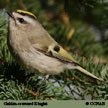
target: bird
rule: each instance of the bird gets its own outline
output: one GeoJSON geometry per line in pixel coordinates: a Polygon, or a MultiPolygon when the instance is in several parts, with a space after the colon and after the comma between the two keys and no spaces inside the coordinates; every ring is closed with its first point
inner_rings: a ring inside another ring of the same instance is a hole
{"type": "Polygon", "coordinates": [[[55,41],[52,37],[45,29],[40,23],[37,18],[37,16],[30,12],[23,10],[15,10],[17,11],[10,12],[6,11],[9,16],[8,30],[7,41],[8,46],[10,51],[13,56],[18,62],[22,64],[27,68],[31,69],[35,73],[40,73],[48,76],[49,75],[57,75],[67,69],[72,70],[76,70],[81,73],[94,79],[98,81],[102,81],[102,79],[97,77],[91,73],[89,72],[74,59],[71,54],[70,54],[60,45],[55,41]]]}

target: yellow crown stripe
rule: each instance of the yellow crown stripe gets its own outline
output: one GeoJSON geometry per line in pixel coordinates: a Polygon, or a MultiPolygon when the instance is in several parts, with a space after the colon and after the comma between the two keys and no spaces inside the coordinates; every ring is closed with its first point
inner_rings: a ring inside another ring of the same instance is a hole
{"type": "Polygon", "coordinates": [[[17,12],[27,14],[32,16],[37,19],[37,17],[32,13],[27,11],[21,10],[17,10],[17,12]]]}

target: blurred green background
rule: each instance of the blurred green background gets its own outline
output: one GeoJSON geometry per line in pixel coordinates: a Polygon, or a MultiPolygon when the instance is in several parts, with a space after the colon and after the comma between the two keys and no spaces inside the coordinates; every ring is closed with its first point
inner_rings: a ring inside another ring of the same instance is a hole
{"type": "Polygon", "coordinates": [[[70,99],[108,99],[108,74],[107,76],[108,70],[107,62],[108,60],[108,0],[4,0],[0,0],[0,100],[7,99],[15,99],[19,100],[24,99],[55,99],[60,100],[65,99],[63,100],[70,99]],[[36,97],[31,94],[24,88],[25,86],[31,90],[36,91],[41,83],[44,76],[40,75],[42,77],[40,78],[38,77],[39,75],[32,74],[18,64],[12,57],[7,47],[6,38],[8,21],[7,16],[5,10],[14,11],[18,9],[26,10],[35,14],[39,21],[55,40],[74,56],[87,70],[96,75],[104,79],[105,84],[101,84],[97,85],[93,82],[88,78],[81,75],[77,72],[72,70],[71,72],[67,70],[57,76],[51,76],[41,90],[41,93],[36,97]]]}

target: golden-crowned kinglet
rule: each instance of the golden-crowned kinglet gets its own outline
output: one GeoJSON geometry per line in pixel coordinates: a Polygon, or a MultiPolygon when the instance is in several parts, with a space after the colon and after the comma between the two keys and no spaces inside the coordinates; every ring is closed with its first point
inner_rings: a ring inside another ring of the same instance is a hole
{"type": "Polygon", "coordinates": [[[8,46],[11,52],[14,56],[16,58],[27,67],[37,71],[44,74],[54,75],[59,73],[66,69],[75,69],[84,74],[93,78],[94,79],[101,81],[102,80],[98,78],[94,75],[90,73],[81,66],[77,61],[73,59],[73,57],[58,44],[50,35],[42,26],[38,21],[36,16],[33,14],[29,12],[21,10],[17,10],[17,11],[10,13],[7,14],[10,16],[8,29],[9,29],[7,40],[8,46]]]}

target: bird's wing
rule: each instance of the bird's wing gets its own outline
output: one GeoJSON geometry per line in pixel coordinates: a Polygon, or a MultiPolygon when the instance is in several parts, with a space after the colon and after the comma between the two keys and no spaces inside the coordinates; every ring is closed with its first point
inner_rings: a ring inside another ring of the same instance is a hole
{"type": "Polygon", "coordinates": [[[52,55],[53,56],[65,61],[73,62],[78,63],[69,53],[60,46],[56,44],[56,45],[53,44],[49,46],[47,53],[49,53],[49,51],[52,55]]]}
{"type": "Polygon", "coordinates": [[[89,72],[85,69],[75,60],[74,59],[69,53],[60,46],[56,44],[56,46],[54,43],[52,46],[51,44],[48,48],[44,49],[46,48],[37,48],[35,49],[47,55],[48,56],[50,56],[58,59],[64,62],[71,63],[75,66],[75,69],[88,76],[92,78],[100,81],[103,82],[103,80],[102,80],[89,72]]]}
{"type": "Polygon", "coordinates": [[[58,59],[65,62],[75,63],[78,64],[78,62],[65,50],[59,45],[57,44],[54,44],[50,45],[46,47],[41,47],[39,48],[36,46],[33,47],[37,49],[35,50],[37,50],[47,55],[48,56],[50,56],[58,59]]]}

